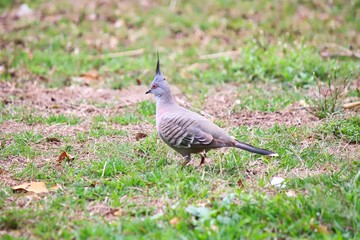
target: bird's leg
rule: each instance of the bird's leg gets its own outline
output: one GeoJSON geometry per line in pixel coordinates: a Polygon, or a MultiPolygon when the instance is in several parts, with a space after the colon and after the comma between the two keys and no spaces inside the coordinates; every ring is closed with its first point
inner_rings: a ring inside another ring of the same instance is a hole
{"type": "Polygon", "coordinates": [[[182,165],[182,169],[183,168],[190,162],[191,158],[191,154],[187,154],[189,155],[184,156],[184,162],[180,165],[182,165]]]}
{"type": "Polygon", "coordinates": [[[202,153],[200,153],[201,159],[200,165],[198,166],[202,166],[205,162],[206,155],[205,151],[202,153]]]}

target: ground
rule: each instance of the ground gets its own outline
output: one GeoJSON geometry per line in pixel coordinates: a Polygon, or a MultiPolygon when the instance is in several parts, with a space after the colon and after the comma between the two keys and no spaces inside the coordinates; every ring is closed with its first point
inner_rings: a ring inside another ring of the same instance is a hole
{"type": "Polygon", "coordinates": [[[360,97],[360,7],[358,1],[211,1],[204,3],[193,1],[51,1],[0,1],[0,110],[0,234],[4,239],[23,238],[58,238],[73,239],[98,238],[224,239],[359,238],[360,206],[360,124],[359,109],[343,108],[344,104],[358,102],[360,97]],[[280,156],[269,158],[234,149],[220,149],[209,153],[204,166],[199,166],[201,156],[194,156],[189,165],[181,169],[182,158],[161,141],[155,132],[155,98],[145,94],[154,76],[157,50],[160,54],[161,70],[166,76],[178,104],[201,114],[223,127],[239,140],[277,152],[280,156]],[[19,184],[43,181],[42,193],[13,189],[19,184]],[[275,178],[285,179],[281,185],[271,184],[275,178]],[[58,157],[66,151],[68,157],[58,157]]]}

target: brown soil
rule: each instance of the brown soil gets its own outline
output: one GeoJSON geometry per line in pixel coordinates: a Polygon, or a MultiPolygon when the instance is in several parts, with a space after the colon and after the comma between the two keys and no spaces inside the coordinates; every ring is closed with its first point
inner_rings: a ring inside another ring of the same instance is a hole
{"type": "Polygon", "coordinates": [[[291,126],[309,125],[317,123],[319,120],[304,109],[295,107],[297,106],[295,105],[282,111],[270,112],[256,112],[244,111],[240,113],[236,113],[232,115],[230,120],[232,125],[244,125],[253,126],[251,125],[266,127],[270,127],[276,124],[291,126]]]}
{"type": "Polygon", "coordinates": [[[137,86],[133,86],[127,89],[121,90],[99,89],[88,87],[71,86],[60,89],[47,89],[32,85],[22,89],[15,88],[7,83],[0,83],[0,97],[4,103],[21,106],[35,110],[37,114],[47,115],[52,114],[68,114],[80,117],[87,117],[91,115],[105,114],[106,115],[119,111],[119,109],[132,105],[138,102],[151,99],[151,96],[145,94],[147,87],[143,85],[137,86]],[[109,104],[113,104],[112,108],[107,107],[103,108],[95,107],[104,104],[106,106],[109,104]]]}
{"type": "Polygon", "coordinates": [[[308,112],[305,108],[298,103],[293,104],[280,111],[272,112],[250,111],[245,109],[240,112],[233,112],[232,110],[236,104],[236,101],[238,97],[237,86],[228,84],[220,88],[212,91],[209,95],[204,108],[205,112],[213,116],[211,117],[224,119],[231,126],[237,126],[241,125],[265,127],[270,127],[276,124],[289,126],[306,125],[317,123],[319,120],[308,112]]]}

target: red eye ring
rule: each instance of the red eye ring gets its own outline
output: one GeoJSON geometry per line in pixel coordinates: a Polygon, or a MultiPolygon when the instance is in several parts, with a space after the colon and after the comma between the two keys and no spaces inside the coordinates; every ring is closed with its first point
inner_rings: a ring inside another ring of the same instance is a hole
{"type": "Polygon", "coordinates": [[[153,84],[152,87],[152,89],[155,89],[159,86],[157,84],[153,84]]]}

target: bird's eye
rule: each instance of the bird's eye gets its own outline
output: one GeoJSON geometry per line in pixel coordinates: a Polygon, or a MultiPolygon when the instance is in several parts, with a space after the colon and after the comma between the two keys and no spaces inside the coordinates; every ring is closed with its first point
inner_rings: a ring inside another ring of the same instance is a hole
{"type": "Polygon", "coordinates": [[[163,78],[164,81],[167,79],[163,78]]]}
{"type": "Polygon", "coordinates": [[[155,89],[159,86],[157,84],[153,84],[152,87],[152,89],[155,89]]]}

